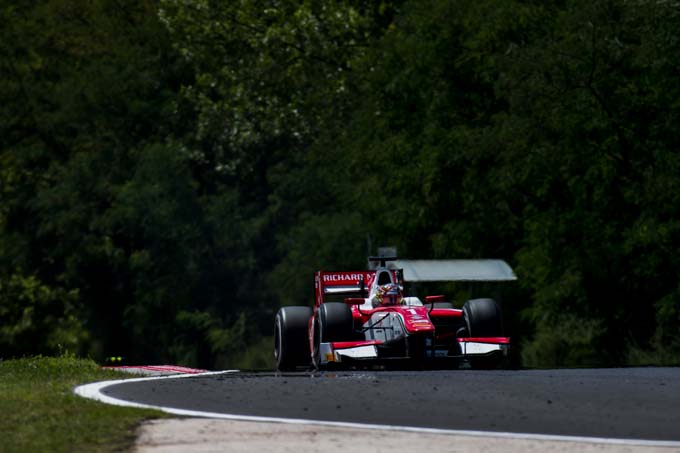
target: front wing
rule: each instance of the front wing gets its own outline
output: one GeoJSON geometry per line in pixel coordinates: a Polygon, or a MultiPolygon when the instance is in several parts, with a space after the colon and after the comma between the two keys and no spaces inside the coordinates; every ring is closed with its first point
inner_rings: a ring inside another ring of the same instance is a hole
{"type": "MultiPolygon", "coordinates": [[[[396,359],[409,359],[409,357],[384,354],[385,349],[381,348],[384,342],[376,340],[365,340],[367,341],[335,342],[320,343],[320,359],[321,365],[325,365],[347,363],[366,362],[396,359]]],[[[441,360],[463,361],[477,357],[484,357],[499,354],[506,357],[509,347],[510,339],[506,337],[485,337],[481,338],[460,338],[454,339],[458,346],[444,349],[431,347],[425,349],[425,359],[430,361],[441,360]]]]}

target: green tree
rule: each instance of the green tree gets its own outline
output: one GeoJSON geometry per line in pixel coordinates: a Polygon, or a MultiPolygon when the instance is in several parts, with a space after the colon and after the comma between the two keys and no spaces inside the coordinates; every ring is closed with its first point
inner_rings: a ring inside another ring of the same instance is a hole
{"type": "MultiPolygon", "coordinates": [[[[63,311],[65,317],[73,317],[90,332],[89,341],[81,335],[67,345],[76,351],[103,354],[116,339],[126,337],[121,327],[115,335],[107,335],[121,318],[130,295],[129,279],[120,252],[126,240],[104,229],[101,219],[115,198],[114,189],[127,179],[134,157],[133,150],[144,143],[163,139],[172,122],[168,100],[176,91],[182,73],[168,46],[164,28],[157,20],[154,2],[123,2],[119,1],[71,2],[53,0],[34,4],[26,2],[3,6],[0,12],[3,20],[0,64],[2,68],[0,146],[3,167],[0,263],[0,281],[12,297],[10,319],[31,305],[49,305],[51,312],[63,311]],[[115,316],[96,316],[112,312],[115,316]]],[[[57,317],[55,322],[44,323],[44,337],[65,328],[57,317]]],[[[53,347],[36,342],[33,352],[49,352],[53,347]]]]}

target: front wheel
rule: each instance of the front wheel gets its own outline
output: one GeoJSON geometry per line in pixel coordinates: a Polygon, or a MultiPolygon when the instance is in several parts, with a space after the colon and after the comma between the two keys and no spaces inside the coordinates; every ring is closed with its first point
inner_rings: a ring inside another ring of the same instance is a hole
{"type": "Polygon", "coordinates": [[[320,305],[314,320],[314,327],[312,360],[314,367],[318,370],[322,369],[320,343],[343,341],[348,341],[352,339],[353,335],[353,319],[351,309],[343,303],[338,303],[328,302],[320,305]]]}
{"type": "Polygon", "coordinates": [[[299,366],[309,366],[310,360],[309,354],[308,323],[313,313],[312,308],[303,306],[294,306],[290,307],[284,307],[279,310],[275,318],[275,334],[274,357],[276,361],[276,366],[279,371],[290,371],[299,366]]]}
{"type": "MultiPolygon", "coordinates": [[[[484,298],[468,300],[464,305],[463,310],[467,327],[467,335],[470,337],[499,337],[503,335],[502,321],[500,307],[493,299],[484,298]]],[[[499,351],[488,355],[480,356],[474,356],[467,358],[472,369],[495,369],[499,367],[503,360],[503,356],[499,351]]]]}
{"type": "Polygon", "coordinates": [[[497,303],[493,299],[484,298],[480,299],[472,299],[467,301],[463,307],[464,314],[469,336],[472,337],[498,337],[503,335],[501,312],[497,303]]]}

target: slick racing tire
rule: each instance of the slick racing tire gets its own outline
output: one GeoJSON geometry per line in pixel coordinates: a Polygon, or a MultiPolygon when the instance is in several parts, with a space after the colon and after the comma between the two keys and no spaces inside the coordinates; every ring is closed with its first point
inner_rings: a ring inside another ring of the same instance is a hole
{"type": "Polygon", "coordinates": [[[493,299],[484,298],[480,299],[472,299],[467,301],[463,307],[464,314],[469,336],[472,337],[497,337],[503,335],[501,312],[497,303],[493,299]]]}
{"type": "Polygon", "coordinates": [[[351,309],[343,303],[338,303],[328,302],[320,305],[314,323],[314,343],[312,357],[314,367],[319,370],[324,367],[321,362],[320,349],[320,344],[324,342],[349,341],[353,336],[353,319],[351,309]]]}
{"type": "Polygon", "coordinates": [[[284,307],[279,310],[275,318],[275,336],[274,355],[277,369],[281,371],[288,371],[293,370],[298,366],[304,366],[308,367],[310,364],[310,351],[308,333],[308,323],[313,314],[312,308],[303,306],[293,306],[289,307],[284,307]]]}
{"type": "MultiPolygon", "coordinates": [[[[493,299],[473,299],[466,302],[463,309],[469,337],[498,337],[503,335],[501,312],[499,307],[493,299]]],[[[467,359],[471,368],[476,369],[495,369],[501,367],[503,360],[503,355],[498,351],[490,354],[478,357],[474,356],[467,359]]]]}

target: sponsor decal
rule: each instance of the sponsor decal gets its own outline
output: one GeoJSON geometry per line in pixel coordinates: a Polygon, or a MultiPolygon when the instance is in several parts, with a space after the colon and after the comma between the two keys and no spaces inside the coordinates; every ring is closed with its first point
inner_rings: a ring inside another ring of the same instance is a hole
{"type": "Polygon", "coordinates": [[[357,283],[363,278],[365,283],[368,280],[364,274],[359,273],[355,273],[343,274],[340,273],[336,274],[323,274],[323,280],[325,283],[342,282],[348,282],[357,283]]]}
{"type": "Polygon", "coordinates": [[[375,274],[368,272],[339,272],[335,273],[331,272],[332,273],[323,273],[316,276],[322,286],[333,286],[331,287],[342,285],[358,285],[363,278],[366,290],[370,289],[375,278],[375,274]]]}
{"type": "Polygon", "coordinates": [[[363,278],[363,274],[355,273],[350,274],[327,274],[323,275],[323,282],[357,282],[363,278]]]}

